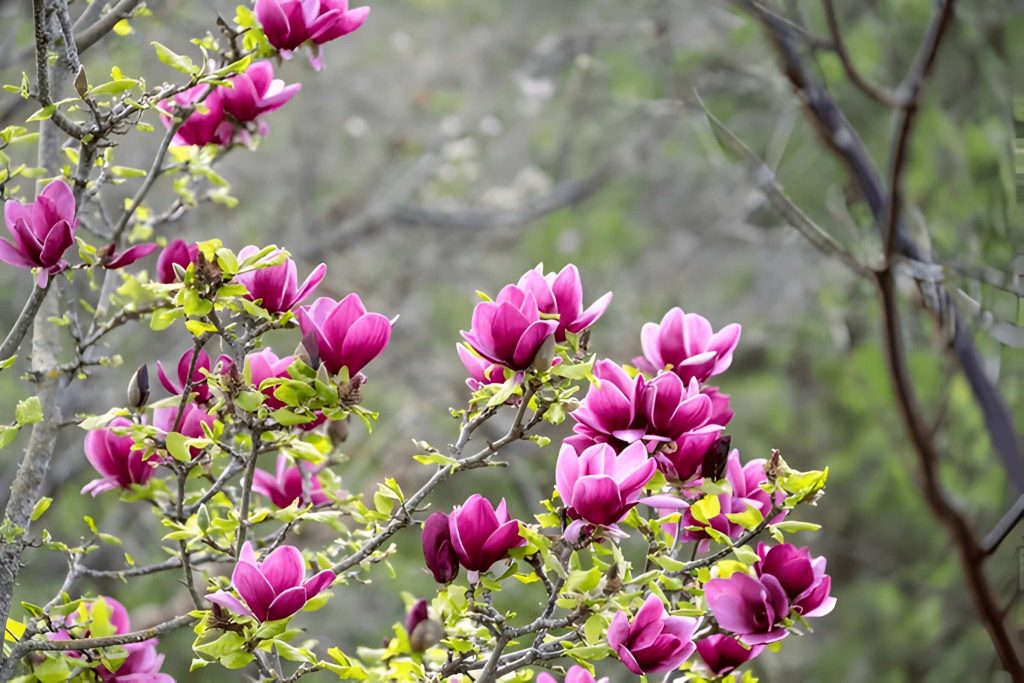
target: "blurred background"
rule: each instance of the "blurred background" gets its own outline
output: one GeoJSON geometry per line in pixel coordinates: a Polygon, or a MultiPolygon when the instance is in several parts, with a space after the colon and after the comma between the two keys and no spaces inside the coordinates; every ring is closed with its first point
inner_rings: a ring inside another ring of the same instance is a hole
{"type": "MultiPolygon", "coordinates": [[[[587,303],[613,289],[615,302],[594,330],[592,350],[625,363],[639,353],[639,327],[674,306],[709,317],[715,327],[739,321],[744,333],[731,370],[720,378],[737,414],[729,430],[745,458],[764,457],[776,447],[796,469],[831,468],[827,494],[810,516],[825,529],[794,538],[826,556],[839,606],[808,638],[788,638],[777,655],[762,656],[754,668],[768,681],[992,681],[996,658],[975,617],[949,542],[918,496],[913,455],[897,419],[879,342],[879,310],[871,287],[815,251],[770,209],[745,166],[723,153],[696,101],[695,94],[773,168],[792,199],[839,240],[863,255],[877,248],[863,207],[840,167],[820,145],[754,21],[723,3],[704,0],[394,0],[376,5],[362,30],[325,48],[325,70],[314,73],[301,54],[280,66],[279,77],[304,86],[297,98],[269,118],[270,132],[255,153],[233,152],[221,168],[240,204],[234,209],[207,203],[169,227],[166,238],[220,238],[232,246],[278,243],[300,258],[300,278],[322,261],[330,270],[318,293],[338,297],[356,290],[372,310],[401,316],[388,352],[372,365],[364,403],[382,414],[373,435],[354,425],[339,474],[350,491],[369,491],[387,474],[413,490],[427,471],[412,461],[414,437],[444,449],[459,428],[447,412],[469,396],[454,348],[481,290],[493,293],[542,260],[549,271],[573,261],[582,271],[587,303]]],[[[1024,243],[1014,184],[1014,84],[1024,51],[1021,3],[992,1],[962,4],[924,100],[906,179],[908,199],[928,221],[935,256],[948,278],[984,308],[975,337],[1016,416],[1024,409],[1024,354],[991,336],[992,323],[1020,324],[1024,243]]],[[[942,465],[946,482],[981,530],[987,530],[1013,499],[964,379],[939,350],[930,321],[907,316],[915,377],[948,458],[942,465]]],[[[57,538],[75,539],[85,532],[83,513],[124,537],[126,547],[104,549],[91,561],[120,568],[126,550],[141,563],[160,559],[161,528],[145,508],[77,495],[92,475],[83,455],[81,429],[65,430],[48,485],[57,502],[44,521],[57,538]]],[[[133,21],[134,34],[108,38],[84,59],[95,82],[115,64],[155,84],[176,75],[154,59],[151,39],[185,53],[188,39],[213,28],[217,13],[233,18],[234,2],[198,0],[149,1],[152,16],[133,21]]],[[[932,9],[929,0],[841,0],[837,5],[850,52],[874,82],[898,84],[912,58],[932,9]]],[[[323,645],[378,647],[405,613],[394,582],[379,565],[364,588],[340,588],[325,611],[300,617],[323,645]]],[[[509,453],[510,469],[475,472],[449,483],[435,503],[443,508],[478,490],[507,498],[513,514],[528,517],[551,491],[558,430],[550,447],[521,446],[509,453]]],[[[185,333],[156,335],[143,326],[122,331],[112,346],[126,363],[68,389],[64,413],[99,412],[123,402],[123,388],[138,363],[176,360],[187,344],[185,333]]],[[[139,627],[187,610],[190,602],[168,574],[124,584],[82,580],[76,590],[111,594],[130,606],[139,627]]],[[[847,83],[838,59],[826,51],[818,56],[820,72],[883,168],[890,123],[887,112],[847,83]]],[[[32,41],[29,1],[0,0],[0,62],[4,84],[20,81],[20,52],[32,41]]],[[[1024,541],[1017,530],[987,567],[1013,624],[1023,623],[1019,601],[1024,541]]],[[[64,577],[64,560],[54,553],[29,551],[18,598],[43,603],[64,577]]],[[[423,568],[416,531],[396,535],[398,586],[416,596],[431,596],[435,585],[423,568]]],[[[224,680],[224,671],[188,673],[190,632],[164,638],[165,670],[183,680],[224,680]]],[[[27,274],[0,269],[0,328],[8,329],[31,288],[27,274]]],[[[159,133],[131,137],[117,151],[119,164],[147,167],[159,140],[159,133]]],[[[779,4],[824,36],[824,18],[818,0],[787,0],[779,4]]],[[[28,386],[4,372],[0,384],[0,419],[9,420],[28,386]]],[[[24,435],[0,454],[0,500],[26,439],[24,435]]],[[[628,681],[617,662],[605,661],[601,673],[628,681]]],[[[296,540],[312,546],[330,539],[319,530],[296,540]]],[[[279,337],[278,354],[290,354],[295,335],[279,337]]],[[[173,196],[163,187],[150,204],[159,209],[173,196]]],[[[3,94],[0,112],[17,97],[3,94]]]]}

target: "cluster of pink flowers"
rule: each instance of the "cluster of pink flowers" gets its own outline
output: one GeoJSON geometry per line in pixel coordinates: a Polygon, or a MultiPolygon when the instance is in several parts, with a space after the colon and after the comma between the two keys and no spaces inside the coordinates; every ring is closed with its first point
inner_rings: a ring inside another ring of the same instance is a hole
{"type": "MultiPolygon", "coordinates": [[[[728,369],[741,332],[739,324],[728,325],[716,332],[705,318],[676,308],[668,312],[660,323],[645,323],[641,336],[642,356],[634,360],[635,370],[602,358],[592,368],[596,381],[573,413],[573,435],[563,442],[555,467],[555,487],[569,521],[562,536],[572,544],[586,537],[616,538],[625,535],[618,526],[636,504],[646,504],[665,514],[680,511],[680,522],[666,525],[666,531],[705,550],[712,537],[739,538],[747,529],[733,519],[752,510],[781,521],[783,493],[768,494],[764,459],[743,463],[724,432],[733,416],[728,396],[707,381],[728,369]],[[704,479],[723,476],[726,484],[717,498],[719,511],[711,517],[691,511],[704,479]],[[659,469],[677,493],[644,494],[659,469]]],[[[618,611],[609,628],[608,643],[625,666],[636,675],[668,672],[677,668],[697,651],[702,669],[718,677],[759,655],[764,644],[785,637],[791,616],[814,617],[829,613],[834,603],[823,558],[812,559],[807,549],[785,545],[758,548],[760,560],[748,573],[741,572],[707,582],[705,602],[722,632],[697,636],[699,620],[668,615],[660,597],[651,594],[635,614],[618,611]]],[[[506,285],[494,300],[478,303],[458,354],[470,376],[466,383],[474,390],[512,378],[521,383],[530,369],[542,371],[563,361],[569,333],[579,335],[601,317],[611,300],[610,292],[584,311],[582,285],[576,267],[569,265],[559,273],[544,275],[541,266],[526,273],[517,284],[506,285]]],[[[497,510],[477,494],[449,515],[434,512],[424,523],[422,539],[425,562],[438,583],[454,581],[461,565],[472,572],[485,572],[523,540],[516,533],[519,522],[508,519],[503,500],[497,510]]],[[[594,681],[588,672],[575,667],[565,680],[594,681]]]]}
{"type": "MultiPolygon", "coordinates": [[[[156,638],[137,643],[130,643],[123,646],[128,656],[113,670],[107,668],[106,664],[102,663],[94,670],[102,683],[137,683],[143,681],[150,683],[174,683],[174,677],[160,672],[165,656],[157,652],[158,641],[156,638]]],[[[84,603],[87,623],[92,620],[93,611],[97,608],[97,602],[102,600],[109,612],[107,619],[114,630],[113,635],[121,635],[132,631],[129,615],[125,607],[118,601],[110,597],[100,597],[84,603]]],[[[64,626],[49,634],[51,640],[70,640],[77,637],[90,637],[91,633],[86,629],[85,633],[72,635],[71,630],[80,624],[81,614],[77,611],[68,616],[64,621],[64,626]]],[[[82,655],[76,651],[67,653],[76,658],[82,655]]]]}

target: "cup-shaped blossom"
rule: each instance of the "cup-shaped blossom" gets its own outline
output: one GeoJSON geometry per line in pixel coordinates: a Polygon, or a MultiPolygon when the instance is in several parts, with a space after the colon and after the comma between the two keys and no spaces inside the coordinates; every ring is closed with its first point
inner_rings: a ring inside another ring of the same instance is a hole
{"type": "Polygon", "coordinates": [[[262,561],[257,561],[251,542],[246,542],[243,546],[233,573],[231,582],[241,601],[228,591],[221,590],[207,596],[208,600],[237,614],[253,617],[261,622],[284,619],[296,613],[310,600],[333,583],[337,575],[330,570],[323,570],[306,579],[305,561],[299,549],[293,546],[283,545],[274,550],[262,561]]]}
{"type": "MultiPolygon", "coordinates": [[[[222,89],[201,83],[161,102],[161,109],[168,113],[194,108],[185,121],[178,129],[173,138],[173,144],[181,146],[204,146],[209,144],[226,145],[231,142],[234,134],[234,126],[225,116],[222,89]]],[[[173,118],[166,114],[161,114],[161,121],[169,130],[174,124],[173,118]]]]}
{"type": "Polygon", "coordinates": [[[768,575],[758,579],[739,570],[727,578],[713,578],[704,585],[704,596],[710,611],[721,628],[738,636],[743,643],[750,646],[771,643],[785,638],[788,633],[783,624],[790,611],[790,605],[784,589],[774,576],[768,575]]]}
{"type": "Polygon", "coordinates": [[[461,332],[463,337],[478,354],[487,360],[515,371],[522,371],[530,368],[546,340],[553,335],[558,326],[557,320],[542,319],[540,310],[534,295],[514,285],[508,285],[503,288],[494,301],[484,301],[477,304],[474,310],[470,330],[461,332]]]}
{"type": "Polygon", "coordinates": [[[459,358],[469,375],[465,382],[472,391],[477,391],[485,385],[494,384],[501,384],[505,382],[504,368],[476,354],[463,343],[458,343],[456,347],[459,358]]]}
{"type": "Polygon", "coordinates": [[[830,595],[831,579],[825,572],[827,560],[823,557],[812,557],[807,547],[798,548],[790,544],[782,544],[770,547],[759,543],[757,550],[760,559],[754,566],[756,573],[763,579],[767,576],[773,576],[783,588],[793,610],[805,618],[825,616],[832,611],[836,603],[836,598],[830,595]]]}
{"type": "Polygon", "coordinates": [[[630,621],[625,611],[618,611],[610,623],[607,637],[609,646],[614,650],[622,663],[633,673],[637,675],[668,672],[679,667],[694,651],[693,635],[699,623],[693,618],[668,616],[660,598],[652,593],[630,621]]]}
{"type": "Polygon", "coordinates": [[[261,117],[285,105],[301,89],[301,84],[286,85],[283,80],[274,78],[274,69],[270,61],[264,60],[251,65],[243,72],[229,79],[232,87],[220,87],[219,92],[222,100],[224,113],[235,123],[245,126],[256,121],[259,135],[265,135],[268,127],[261,117]]]}
{"type": "MultiPolygon", "coordinates": [[[[184,406],[180,422],[175,430],[175,426],[178,421],[179,406],[175,405],[154,409],[153,425],[166,434],[175,431],[189,438],[205,438],[204,425],[212,426],[216,418],[203,407],[195,403],[187,402],[184,406]]],[[[194,459],[202,450],[193,446],[190,450],[194,459]]]]}
{"type": "Polygon", "coordinates": [[[526,272],[519,280],[518,287],[534,296],[541,313],[548,315],[557,315],[556,340],[562,343],[566,338],[566,331],[577,334],[591,326],[604,314],[612,300],[612,292],[606,293],[584,311],[583,304],[583,290],[580,275],[576,266],[572,264],[567,265],[558,273],[544,273],[543,264],[539,264],[536,268],[526,272]]]}
{"type": "Polygon", "coordinates": [[[726,676],[737,668],[757,657],[765,649],[763,645],[747,646],[730,636],[722,634],[713,634],[703,638],[696,643],[696,649],[705,669],[716,677],[726,676]]]}
{"type": "Polygon", "coordinates": [[[556,487],[570,518],[595,525],[606,526],[616,524],[636,505],[644,489],[656,470],[656,462],[648,457],[647,450],[641,442],[635,442],[618,454],[608,444],[596,444],[587,448],[578,454],[570,444],[562,445],[556,465],[556,487]]]}
{"type": "MultiPolygon", "coordinates": [[[[727,515],[745,513],[751,506],[764,517],[771,513],[773,505],[772,496],[761,488],[761,484],[767,482],[764,459],[755,459],[741,466],[739,451],[734,448],[730,453],[726,462],[725,477],[730,486],[731,491],[718,495],[719,514],[710,517],[706,522],[696,519],[693,515],[691,509],[683,510],[680,522],[681,527],[710,527],[734,539],[743,534],[745,530],[743,526],[729,519],[727,515]]],[[[709,545],[709,535],[703,530],[684,530],[681,539],[689,541],[700,541],[701,551],[709,545]]],[[[778,512],[771,521],[780,521],[786,516],[786,512],[778,512]]],[[[780,502],[785,494],[776,491],[775,502],[780,502]]]]}
{"type": "Polygon", "coordinates": [[[702,382],[725,371],[731,365],[733,352],[740,339],[741,328],[740,324],[729,324],[716,333],[707,319],[697,314],[686,314],[678,307],[670,310],[663,318],[660,324],[651,322],[644,324],[641,333],[642,356],[634,359],[634,365],[645,372],[656,373],[670,366],[672,371],[687,383],[692,377],[702,382]]]}
{"type": "Polygon", "coordinates": [[[0,238],[0,260],[14,266],[28,269],[40,268],[37,280],[40,287],[46,287],[50,277],[66,269],[69,265],[63,258],[65,252],[74,242],[74,233],[77,226],[76,203],[70,187],[60,178],[48,184],[39,194],[34,202],[27,204],[12,199],[4,202],[4,220],[14,242],[0,238]]]}
{"type": "Polygon", "coordinates": [[[94,497],[100,493],[117,488],[128,489],[134,484],[143,484],[151,478],[156,462],[154,458],[143,460],[144,453],[142,449],[133,450],[133,438],[126,434],[116,434],[113,430],[131,426],[131,421],[121,416],[111,421],[107,427],[90,431],[85,438],[84,448],[87,459],[101,476],[82,487],[82,493],[89,493],[94,497]]]}
{"type": "Polygon", "coordinates": [[[642,396],[647,384],[642,376],[630,377],[622,367],[610,360],[602,359],[595,363],[593,372],[600,384],[591,386],[579,408],[570,414],[577,423],[572,430],[578,435],[567,440],[575,446],[590,443],[608,442],[620,448],[647,435],[647,421],[642,409],[642,396]]]}
{"type": "MultiPolygon", "coordinates": [[[[348,8],[348,0],[257,0],[254,8],[256,16],[270,44],[282,51],[284,57],[289,57],[291,52],[309,41],[319,46],[355,31],[364,23],[370,11],[369,7],[348,8]]],[[[319,56],[315,52],[311,63],[318,71],[322,66],[319,56]]]]}
{"type": "Polygon", "coordinates": [[[189,244],[179,238],[168,243],[161,252],[157,259],[156,272],[157,279],[160,283],[167,284],[176,282],[178,278],[174,265],[186,268],[197,261],[199,253],[198,244],[194,243],[189,244]]]}
{"type": "MultiPolygon", "coordinates": [[[[597,679],[585,668],[578,665],[574,665],[567,671],[564,679],[564,683],[608,683],[609,677],[604,677],[597,679]]],[[[542,672],[536,679],[537,683],[558,683],[557,678],[546,672],[542,672]]]]}
{"type": "MultiPolygon", "coordinates": [[[[156,362],[157,372],[159,380],[165,389],[172,395],[181,395],[189,384],[189,370],[192,366],[193,350],[188,348],[179,358],[176,369],[176,379],[170,376],[159,361],[156,362]]],[[[200,403],[206,403],[211,398],[211,394],[206,377],[211,370],[211,361],[206,351],[201,348],[196,356],[195,365],[192,373],[191,392],[196,394],[195,400],[200,403]]]]}
{"type": "Polygon", "coordinates": [[[342,367],[347,368],[350,377],[354,377],[368,364],[382,353],[390,340],[391,330],[391,321],[381,314],[367,311],[358,295],[353,293],[339,301],[326,297],[319,298],[310,305],[296,309],[303,338],[315,340],[319,361],[333,374],[339,372],[342,367]]]}
{"type": "Polygon", "coordinates": [[[175,679],[168,674],[160,672],[165,656],[157,651],[155,639],[140,643],[124,645],[128,655],[122,662],[115,671],[110,671],[102,664],[95,670],[103,683],[175,683],[175,679]]]}
{"type": "Polygon", "coordinates": [[[510,549],[526,544],[525,539],[520,536],[520,522],[509,517],[504,498],[495,509],[488,500],[479,494],[472,494],[463,505],[455,508],[448,518],[451,543],[462,566],[472,572],[487,572],[493,564],[506,557],[510,549]]]}
{"type": "Polygon", "coordinates": [[[662,373],[647,383],[643,393],[642,408],[648,424],[646,440],[661,442],[675,441],[687,433],[704,427],[711,416],[713,405],[711,399],[700,391],[699,383],[693,378],[686,385],[677,375],[670,373],[662,373]]]}
{"type": "Polygon", "coordinates": [[[658,464],[659,469],[670,479],[685,482],[701,472],[702,466],[710,449],[715,446],[721,434],[723,427],[717,424],[709,424],[684,434],[673,443],[667,444],[654,453],[654,457],[658,464]]]}
{"type": "MultiPolygon", "coordinates": [[[[297,280],[297,268],[293,259],[287,257],[282,263],[238,274],[234,278],[234,282],[242,284],[249,290],[248,298],[253,301],[260,300],[263,308],[273,313],[279,313],[288,311],[308,297],[326,276],[326,264],[319,264],[300,286],[297,280]]],[[[238,254],[239,261],[243,261],[259,253],[260,247],[249,245],[240,250],[238,254]]],[[[278,249],[265,256],[264,262],[269,262],[279,259],[283,252],[278,249]]]]}
{"type": "Polygon", "coordinates": [[[259,468],[253,471],[254,476],[252,490],[268,498],[277,508],[286,508],[296,501],[301,505],[321,505],[330,502],[316,474],[316,469],[304,463],[300,465],[293,464],[285,454],[278,454],[276,462],[276,469],[274,475],[259,468]],[[308,491],[304,490],[303,472],[300,467],[307,470],[309,474],[308,491]]]}
{"type": "MultiPolygon", "coordinates": [[[[296,361],[296,356],[292,355],[279,358],[273,350],[268,347],[258,352],[251,353],[245,357],[245,366],[251,382],[255,387],[260,387],[263,382],[269,379],[284,378],[289,378],[288,368],[296,361]]],[[[285,403],[273,395],[277,386],[269,385],[261,389],[265,397],[265,402],[270,408],[275,409],[283,407],[285,403]]]]}
{"type": "Polygon", "coordinates": [[[441,512],[433,512],[423,525],[421,540],[425,563],[436,581],[443,584],[453,581],[459,573],[459,559],[452,542],[449,519],[448,515],[441,512]]]}

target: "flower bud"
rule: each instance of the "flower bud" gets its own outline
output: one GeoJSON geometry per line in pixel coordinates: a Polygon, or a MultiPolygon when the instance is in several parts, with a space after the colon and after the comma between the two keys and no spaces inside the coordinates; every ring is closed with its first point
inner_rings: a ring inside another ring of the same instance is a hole
{"type": "Polygon", "coordinates": [[[327,432],[328,436],[331,440],[332,444],[336,446],[346,441],[349,434],[349,416],[341,420],[336,420],[328,422],[327,432]]]}
{"type": "Polygon", "coordinates": [[[205,533],[209,528],[211,521],[209,511],[205,504],[201,504],[197,513],[197,525],[199,529],[205,533]]]}
{"type": "Polygon", "coordinates": [[[531,366],[533,370],[541,372],[550,368],[555,356],[555,348],[556,342],[554,336],[549,336],[544,341],[539,348],[531,366]]]}
{"type": "Polygon", "coordinates": [[[148,402],[150,395],[150,387],[148,371],[148,366],[144,364],[137,369],[130,380],[127,391],[127,398],[128,406],[140,412],[144,410],[148,402]]]}
{"type": "Polygon", "coordinates": [[[406,618],[405,627],[408,634],[411,648],[414,652],[422,652],[435,645],[445,636],[442,626],[429,618],[427,599],[420,599],[414,604],[406,618]]]}
{"type": "Polygon", "coordinates": [[[459,572],[459,562],[451,540],[448,516],[440,512],[435,512],[429,516],[423,527],[422,536],[422,547],[426,565],[438,583],[448,583],[454,580],[459,572]]]}

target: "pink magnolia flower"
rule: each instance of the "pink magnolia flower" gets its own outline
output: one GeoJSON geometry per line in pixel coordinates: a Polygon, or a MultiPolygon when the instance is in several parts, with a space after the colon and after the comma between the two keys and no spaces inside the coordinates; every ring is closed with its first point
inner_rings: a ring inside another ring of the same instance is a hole
{"type": "Polygon", "coordinates": [[[713,578],[704,585],[704,597],[712,614],[722,629],[738,635],[741,641],[748,646],[761,645],[781,640],[789,634],[783,624],[791,609],[784,589],[774,576],[767,575],[759,579],[742,572],[737,572],[726,578],[713,578]]]}
{"type": "Polygon", "coordinates": [[[656,462],[648,457],[647,450],[641,442],[635,442],[618,454],[608,444],[596,444],[587,448],[579,455],[571,445],[566,444],[561,447],[556,466],[556,487],[570,517],[577,528],[584,522],[594,525],[607,526],[616,524],[637,504],[645,486],[650,480],[656,470],[656,462]]]}
{"type": "Polygon", "coordinates": [[[224,113],[244,128],[247,123],[258,122],[257,130],[260,135],[265,135],[268,127],[261,117],[282,107],[300,90],[301,84],[285,85],[283,80],[275,79],[273,66],[270,61],[264,60],[251,65],[246,71],[228,79],[233,87],[220,87],[219,92],[223,106],[224,113]]]}
{"type": "Polygon", "coordinates": [[[473,312],[471,329],[460,334],[478,354],[490,362],[518,371],[526,370],[531,366],[545,341],[554,334],[558,326],[556,321],[543,319],[534,295],[514,285],[506,285],[494,301],[479,302],[473,312]]]}
{"type": "MultiPolygon", "coordinates": [[[[318,46],[354,32],[364,23],[370,11],[370,7],[348,8],[348,0],[256,0],[254,11],[270,44],[282,51],[284,57],[288,59],[293,51],[309,41],[318,46]]],[[[317,71],[323,66],[318,53],[314,51],[311,63],[317,71]]]]}
{"type": "Polygon", "coordinates": [[[764,650],[764,645],[746,646],[730,636],[722,634],[713,634],[705,637],[696,643],[696,650],[702,661],[705,669],[714,677],[724,677],[739,667],[757,657],[764,650]]]}
{"type": "Polygon", "coordinates": [[[672,371],[686,382],[693,378],[701,382],[728,369],[732,361],[732,354],[740,338],[741,328],[739,324],[730,324],[715,334],[709,322],[699,314],[685,314],[679,307],[671,309],[665,316],[660,324],[650,322],[643,325],[641,335],[643,356],[634,359],[634,365],[646,373],[657,373],[671,365],[672,371]]]}
{"type": "Polygon", "coordinates": [[[130,265],[141,259],[146,257],[156,249],[158,245],[154,243],[143,243],[132,246],[119,253],[116,252],[116,243],[110,243],[101,257],[100,265],[109,270],[119,269],[130,265]]]}
{"type": "MultiPolygon", "coordinates": [[[[188,438],[205,438],[205,433],[203,429],[204,424],[211,426],[215,420],[214,416],[208,413],[206,409],[195,403],[189,402],[184,405],[183,416],[177,430],[174,429],[178,416],[179,409],[177,405],[154,409],[153,425],[166,434],[175,431],[182,434],[188,438]]],[[[202,450],[192,446],[191,452],[194,459],[202,450]]]]}
{"type": "MultiPolygon", "coordinates": [[[[195,106],[196,108],[179,128],[173,139],[173,144],[183,146],[204,146],[209,144],[226,145],[231,142],[234,134],[234,125],[225,118],[222,90],[206,84],[199,84],[160,103],[161,109],[170,113],[195,106]]],[[[165,127],[170,129],[174,123],[172,117],[161,113],[161,120],[165,127]]]]}
{"type": "Polygon", "coordinates": [[[467,386],[473,391],[477,391],[485,385],[494,384],[500,384],[505,383],[504,368],[477,355],[463,343],[456,344],[458,356],[470,376],[466,380],[467,386]]]}
{"type": "MultiPolygon", "coordinates": [[[[251,353],[245,357],[245,366],[250,378],[251,384],[259,388],[264,381],[269,379],[284,378],[289,378],[288,368],[296,361],[296,356],[292,355],[278,358],[275,352],[268,347],[258,352],[251,353]]],[[[277,385],[270,385],[261,390],[265,397],[265,404],[273,409],[284,407],[285,403],[273,396],[277,385]]]]}
{"type": "Polygon", "coordinates": [[[506,557],[509,550],[527,543],[519,534],[519,520],[509,518],[504,498],[495,509],[488,500],[479,494],[472,494],[462,506],[456,507],[449,516],[449,531],[452,545],[459,560],[463,567],[472,572],[486,572],[496,562],[506,557]]]}
{"type": "MultiPolygon", "coordinates": [[[[157,373],[160,382],[171,395],[181,395],[188,383],[188,373],[193,359],[193,349],[187,349],[178,360],[176,372],[177,376],[176,381],[169,376],[160,362],[156,361],[157,373]]],[[[206,403],[212,397],[207,380],[207,375],[211,370],[211,361],[206,351],[201,349],[198,354],[192,377],[191,391],[196,394],[195,400],[199,403],[206,403]]]]}
{"type": "MultiPolygon", "coordinates": [[[[564,679],[564,683],[608,683],[609,678],[605,677],[597,679],[586,669],[578,665],[574,665],[567,671],[564,679]]],[[[537,683],[558,683],[557,679],[549,673],[544,672],[539,674],[536,680],[537,683]]]]}
{"type": "Polygon", "coordinates": [[[143,459],[144,450],[132,450],[133,440],[131,436],[115,434],[113,429],[130,427],[133,423],[126,418],[119,417],[112,420],[108,427],[91,431],[86,435],[84,447],[87,459],[101,476],[82,487],[81,493],[89,493],[94,497],[100,493],[117,488],[130,489],[133,484],[144,484],[152,476],[156,462],[156,458],[151,458],[147,461],[143,459]]]}
{"type": "Polygon", "coordinates": [[[712,413],[709,422],[716,425],[727,426],[735,415],[730,406],[730,395],[722,393],[717,387],[704,387],[703,392],[711,400],[712,406],[712,413]]]}
{"type": "MultiPolygon", "coordinates": [[[[712,410],[712,403],[709,397],[701,393],[697,382],[692,382],[686,387],[676,375],[664,373],[649,381],[641,375],[631,378],[622,367],[607,359],[602,359],[595,364],[594,373],[601,383],[591,386],[580,407],[570,414],[577,423],[574,428],[575,435],[566,441],[579,449],[591,443],[608,443],[619,449],[636,440],[644,440],[652,451],[659,443],[675,442],[686,434],[707,426],[712,410]]],[[[707,431],[721,431],[721,427],[708,427],[707,431]]]]}
{"type": "Polygon", "coordinates": [[[677,668],[696,650],[692,638],[698,624],[697,619],[671,616],[666,614],[663,603],[657,595],[651,594],[645,601],[631,621],[623,610],[618,612],[613,618],[608,631],[608,643],[628,670],[637,675],[668,672],[677,668]]]}
{"type": "Polygon", "coordinates": [[[294,546],[282,545],[269,554],[263,561],[257,561],[251,542],[245,542],[232,575],[232,586],[243,601],[223,589],[207,596],[207,600],[241,615],[254,617],[260,622],[284,619],[298,612],[307,602],[329,586],[337,576],[330,570],[322,570],[309,578],[305,578],[305,562],[300,551],[294,546]]]}
{"type": "MultiPolygon", "coordinates": [[[[249,291],[248,299],[255,301],[261,299],[263,308],[273,313],[280,313],[290,310],[309,296],[326,275],[326,265],[319,264],[300,286],[297,283],[297,269],[294,261],[289,257],[283,263],[239,274],[234,277],[234,281],[244,285],[249,291]]],[[[260,247],[249,245],[240,250],[238,254],[239,261],[243,261],[259,253],[260,247]]],[[[275,250],[266,256],[264,262],[269,262],[281,256],[282,250],[275,250]]]]}
{"type": "Polygon", "coordinates": [[[812,557],[808,548],[798,548],[790,544],[785,544],[769,547],[764,544],[759,544],[757,550],[760,559],[754,566],[755,571],[762,580],[767,576],[771,576],[778,580],[786,594],[792,609],[805,618],[825,616],[832,611],[836,603],[836,598],[830,596],[831,579],[825,572],[827,560],[823,557],[812,557]]]}
{"type": "Polygon", "coordinates": [[[701,472],[702,466],[710,449],[716,445],[721,434],[723,427],[717,424],[709,424],[685,434],[675,441],[656,451],[653,455],[658,464],[659,469],[670,479],[685,483],[701,472]]]}
{"type": "Polygon", "coordinates": [[[6,225],[14,240],[0,239],[0,260],[11,265],[27,269],[40,268],[36,283],[41,287],[46,287],[50,278],[69,267],[62,256],[74,242],[74,233],[78,223],[75,198],[69,186],[60,178],[50,183],[40,192],[35,201],[27,205],[15,200],[7,200],[4,205],[4,216],[6,225]]]}
{"type": "Polygon", "coordinates": [[[436,581],[443,584],[449,583],[455,579],[459,572],[459,559],[453,546],[451,537],[449,517],[440,511],[431,514],[423,525],[421,541],[425,563],[436,581]]]}
{"type": "MultiPolygon", "coordinates": [[[[137,643],[130,643],[123,646],[127,652],[127,657],[116,670],[112,671],[101,663],[94,671],[104,683],[174,683],[173,677],[159,672],[164,659],[163,655],[158,654],[156,648],[157,642],[156,638],[137,643]]],[[[126,634],[132,630],[128,612],[121,603],[110,597],[102,596],[96,599],[84,601],[87,618],[91,622],[93,612],[101,598],[110,612],[108,618],[109,624],[115,628],[114,635],[126,634]]],[[[65,617],[64,627],[48,635],[51,640],[71,640],[73,635],[67,630],[78,624],[82,615],[77,611],[65,617]]],[[[81,652],[72,650],[67,653],[73,657],[81,657],[81,652]]],[[[87,628],[82,637],[91,637],[92,633],[87,628]]]]}
{"type": "Polygon", "coordinates": [[[612,292],[605,294],[584,311],[583,306],[583,295],[581,279],[578,269],[572,263],[566,266],[558,273],[544,274],[542,263],[534,269],[526,272],[519,280],[518,287],[534,296],[541,313],[558,316],[555,337],[558,342],[565,341],[566,331],[577,334],[589,327],[603,315],[612,300],[612,292]]]}
{"type": "Polygon", "coordinates": [[[310,474],[308,497],[303,488],[303,475],[299,465],[293,465],[287,455],[279,454],[276,461],[276,471],[273,475],[261,469],[255,469],[252,490],[269,498],[273,504],[279,508],[286,508],[298,499],[300,505],[321,505],[331,502],[325,493],[313,467],[303,463],[310,474]]]}
{"type": "MultiPolygon", "coordinates": [[[[739,450],[733,449],[729,454],[726,464],[725,477],[732,491],[718,495],[720,513],[705,523],[694,518],[689,509],[683,511],[679,526],[711,527],[735,540],[746,531],[742,526],[728,519],[727,515],[747,512],[749,506],[753,506],[763,516],[768,516],[773,506],[772,497],[759,486],[767,481],[764,467],[765,459],[753,459],[745,465],[740,464],[739,450]]],[[[709,535],[704,531],[684,530],[680,539],[688,541],[700,541],[701,552],[709,546],[709,535]]],[[[784,511],[777,514],[772,521],[781,521],[787,515],[784,511]]],[[[776,493],[776,502],[781,502],[784,495],[781,491],[776,493]]]]}
{"type": "Polygon", "coordinates": [[[333,374],[339,372],[342,367],[346,367],[350,377],[354,377],[368,364],[383,352],[390,339],[391,323],[386,317],[378,313],[368,313],[359,296],[353,293],[339,301],[326,297],[319,298],[310,305],[296,310],[304,340],[311,337],[316,342],[319,361],[333,374]]]}
{"type": "Polygon", "coordinates": [[[157,261],[156,272],[158,281],[164,284],[176,283],[177,275],[173,265],[178,265],[184,268],[197,261],[199,252],[198,243],[188,244],[179,238],[168,243],[159,256],[157,261]]]}

